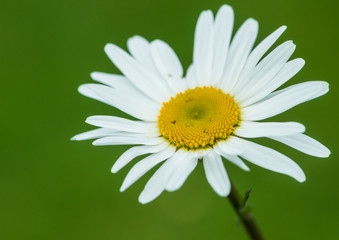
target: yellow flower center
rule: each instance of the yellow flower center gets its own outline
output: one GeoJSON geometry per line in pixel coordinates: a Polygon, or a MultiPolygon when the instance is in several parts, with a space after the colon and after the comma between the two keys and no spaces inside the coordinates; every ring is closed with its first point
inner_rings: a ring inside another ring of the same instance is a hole
{"type": "Polygon", "coordinates": [[[240,111],[235,101],[229,94],[225,94],[221,89],[217,89],[213,87],[195,87],[197,88],[187,90],[183,93],[177,94],[175,98],[171,98],[168,102],[163,103],[158,120],[158,125],[161,135],[173,145],[179,148],[183,147],[193,150],[211,147],[219,141],[226,140],[234,131],[240,122],[239,113],[240,111]]]}

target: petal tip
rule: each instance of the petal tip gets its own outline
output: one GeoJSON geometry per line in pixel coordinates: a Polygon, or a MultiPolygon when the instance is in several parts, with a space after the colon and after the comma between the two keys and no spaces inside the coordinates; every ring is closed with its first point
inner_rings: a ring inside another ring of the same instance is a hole
{"type": "Polygon", "coordinates": [[[104,48],[105,53],[110,57],[115,55],[113,55],[113,54],[118,47],[115,45],[111,43],[107,43],[104,48]]]}
{"type": "Polygon", "coordinates": [[[166,191],[171,192],[173,192],[179,189],[181,186],[177,187],[179,186],[175,186],[170,185],[166,186],[166,189],[165,187],[166,191]]]}
{"type": "Polygon", "coordinates": [[[102,144],[101,143],[101,139],[98,139],[92,142],[93,147],[94,146],[101,146],[102,144]]]}
{"type": "Polygon", "coordinates": [[[306,177],[303,171],[300,169],[299,173],[296,175],[292,177],[296,179],[294,180],[296,180],[301,183],[305,182],[306,181],[306,177]]]}
{"type": "Polygon", "coordinates": [[[152,201],[154,199],[150,199],[149,196],[148,198],[144,191],[146,190],[144,190],[139,196],[138,201],[142,204],[144,205],[152,201]]]}
{"type": "Polygon", "coordinates": [[[104,47],[104,51],[107,53],[112,47],[112,44],[111,43],[107,43],[104,47]]]}
{"type": "Polygon", "coordinates": [[[226,190],[216,192],[219,196],[223,197],[227,197],[230,193],[231,189],[230,188],[228,189],[224,189],[226,190]]]}
{"type": "Polygon", "coordinates": [[[326,94],[329,90],[329,83],[327,82],[323,82],[322,86],[323,88],[326,92],[326,94]]]}
{"type": "Polygon", "coordinates": [[[113,165],[113,167],[111,169],[111,173],[113,173],[113,174],[117,173],[120,169],[115,166],[117,165],[113,165]]]}
{"type": "Polygon", "coordinates": [[[219,8],[217,15],[218,14],[227,14],[231,13],[232,14],[234,13],[233,9],[230,5],[224,4],[219,8]]]}
{"type": "Polygon", "coordinates": [[[301,124],[302,123],[295,122],[296,128],[297,131],[301,133],[303,133],[307,130],[306,129],[305,125],[301,124]]]}
{"type": "Polygon", "coordinates": [[[331,154],[331,152],[327,147],[323,146],[322,153],[323,154],[320,154],[316,157],[324,158],[328,158],[331,154]]]}
{"type": "Polygon", "coordinates": [[[78,92],[83,95],[86,95],[84,93],[88,88],[88,84],[81,84],[78,88],[78,92]]]}
{"type": "Polygon", "coordinates": [[[278,29],[283,32],[287,29],[287,26],[286,25],[283,25],[278,29]]]}
{"type": "Polygon", "coordinates": [[[96,80],[98,76],[100,73],[101,72],[97,72],[95,71],[90,73],[90,77],[94,80],[96,80]]]}
{"type": "Polygon", "coordinates": [[[89,117],[87,117],[85,121],[85,123],[90,124],[92,123],[93,117],[91,116],[89,117]]]}
{"type": "Polygon", "coordinates": [[[297,182],[298,180],[301,184],[302,183],[306,181],[306,176],[304,175],[297,179],[297,182]]]}
{"type": "Polygon", "coordinates": [[[128,187],[125,183],[124,181],[123,183],[119,190],[120,192],[124,192],[128,187]]]}
{"type": "Polygon", "coordinates": [[[250,169],[246,164],[244,167],[243,165],[243,170],[247,172],[251,171],[250,170],[250,169]]]}
{"type": "Polygon", "coordinates": [[[145,199],[140,195],[140,197],[138,199],[139,202],[144,205],[148,203],[148,202],[150,202],[145,199]]]}
{"type": "Polygon", "coordinates": [[[306,62],[305,61],[303,58],[298,58],[296,59],[294,60],[299,62],[298,63],[301,65],[302,68],[304,66],[306,62]]]}
{"type": "Polygon", "coordinates": [[[259,25],[257,20],[253,18],[248,18],[246,21],[247,24],[254,25],[252,26],[258,28],[259,25]]]}

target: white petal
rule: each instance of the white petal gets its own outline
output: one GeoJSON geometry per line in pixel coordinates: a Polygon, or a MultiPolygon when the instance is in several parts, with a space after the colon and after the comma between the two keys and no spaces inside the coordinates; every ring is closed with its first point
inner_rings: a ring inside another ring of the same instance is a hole
{"type": "Polygon", "coordinates": [[[116,130],[104,128],[99,128],[97,129],[92,130],[82,133],[78,134],[71,138],[71,140],[75,141],[79,141],[93,139],[102,137],[109,136],[113,134],[119,132],[116,130]]]}
{"type": "Polygon", "coordinates": [[[245,64],[249,54],[254,44],[258,31],[258,24],[256,20],[250,18],[250,19],[246,20],[236,33],[234,38],[230,46],[229,53],[227,57],[226,66],[223,79],[220,84],[220,87],[226,92],[230,92],[234,86],[237,81],[242,70],[245,64]]]}
{"type": "Polygon", "coordinates": [[[242,139],[238,138],[239,144],[242,144],[245,148],[244,154],[239,155],[254,164],[272,171],[288,175],[300,182],[304,182],[306,178],[302,170],[296,163],[286,156],[270,148],[262,146],[258,144],[242,139]]]}
{"type": "Polygon", "coordinates": [[[226,154],[222,152],[220,153],[222,153],[221,156],[222,156],[229,161],[232,162],[232,163],[245,171],[250,171],[249,167],[238,157],[239,156],[226,154]]]}
{"type": "MultiPolygon", "coordinates": [[[[129,39],[127,43],[129,51],[130,51],[133,57],[147,69],[151,72],[154,78],[157,78],[158,81],[162,82],[162,86],[163,84],[167,89],[167,82],[166,80],[159,71],[159,69],[157,66],[157,61],[160,59],[154,59],[154,57],[152,51],[151,43],[150,43],[144,38],[140,36],[134,36],[129,39]]],[[[172,96],[175,92],[171,92],[172,96]]]]}
{"type": "Polygon", "coordinates": [[[124,181],[120,189],[120,191],[124,191],[125,190],[135,182],[147,172],[155,166],[161,162],[171,157],[175,152],[175,148],[171,146],[167,147],[167,148],[160,152],[155,153],[149,156],[135,164],[129,172],[124,180],[124,181]]]}
{"type": "Polygon", "coordinates": [[[197,77],[197,81],[200,87],[208,84],[210,80],[211,76],[213,57],[213,16],[212,11],[208,10],[202,12],[199,17],[196,28],[195,32],[194,41],[193,64],[194,62],[197,77]]]}
{"type": "Polygon", "coordinates": [[[143,204],[147,203],[153,200],[161,194],[165,188],[168,182],[170,177],[178,166],[183,161],[185,156],[186,156],[187,152],[186,150],[178,150],[175,154],[164,163],[154,174],[149,180],[145,186],[144,190],[142,192],[139,197],[139,201],[143,204]]]}
{"type": "Polygon", "coordinates": [[[138,199],[140,203],[144,204],[148,203],[152,201],[156,198],[164,191],[165,187],[165,185],[163,179],[166,174],[167,176],[167,168],[166,161],[152,176],[149,180],[145,186],[138,199]]]}
{"type": "Polygon", "coordinates": [[[116,173],[117,172],[125,166],[136,157],[146,154],[159,152],[163,150],[168,147],[169,147],[169,145],[166,141],[158,145],[153,145],[147,146],[149,145],[143,146],[139,146],[133,147],[123,153],[115,163],[111,169],[112,173],[116,173]]]}
{"type": "Polygon", "coordinates": [[[183,159],[182,159],[180,164],[179,164],[174,172],[169,179],[165,189],[168,191],[175,191],[179,189],[184,183],[188,177],[195,168],[198,162],[197,158],[193,156],[190,156],[190,154],[186,154],[188,155],[183,159]]]}
{"type": "Polygon", "coordinates": [[[268,118],[274,116],[283,112],[301,103],[311,100],[320,96],[328,92],[329,88],[328,83],[321,81],[312,81],[299,84],[293,85],[280,91],[274,92],[269,95],[261,101],[253,105],[246,107],[242,109],[242,118],[245,120],[260,120],[268,118]]]}
{"type": "Polygon", "coordinates": [[[112,116],[91,116],[86,119],[86,123],[96,126],[101,127],[112,129],[129,132],[140,133],[159,133],[158,126],[157,128],[157,123],[153,123],[141,121],[133,121],[128,119],[112,116]]]}
{"type": "Polygon", "coordinates": [[[170,75],[174,77],[179,79],[182,78],[183,74],[183,69],[179,59],[172,48],[166,43],[160,40],[156,40],[151,43],[151,52],[156,65],[159,71],[163,76],[166,79],[170,75]]]}
{"type": "Polygon", "coordinates": [[[163,81],[157,77],[157,75],[148,69],[147,69],[140,63],[134,59],[124,51],[118,47],[112,44],[107,44],[105,47],[105,51],[111,60],[130,81],[141,91],[151,98],[159,103],[166,102],[170,97],[170,93],[167,88],[163,81]]]}
{"type": "Polygon", "coordinates": [[[235,141],[236,139],[235,140],[232,136],[225,141],[221,141],[214,146],[214,148],[216,151],[225,153],[231,155],[237,155],[241,154],[244,150],[244,149],[241,145],[237,144],[237,141],[235,141]]]}
{"type": "Polygon", "coordinates": [[[270,138],[285,144],[293,148],[309,155],[318,157],[325,158],[329,157],[330,153],[331,153],[329,149],[327,148],[322,144],[316,140],[306,135],[302,134],[297,134],[295,135],[288,136],[284,136],[270,137],[270,138]]]}
{"type": "Polygon", "coordinates": [[[229,6],[223,5],[218,12],[215,19],[214,30],[213,54],[213,58],[212,75],[210,84],[213,85],[221,80],[222,75],[224,70],[227,57],[228,50],[233,28],[234,16],[233,9],[229,6]]]}
{"type": "Polygon", "coordinates": [[[128,39],[127,44],[128,49],[129,51],[136,60],[141,63],[145,66],[150,70],[156,72],[156,70],[151,53],[150,43],[144,38],[140,36],[136,35],[128,39]]]}
{"type": "Polygon", "coordinates": [[[243,153],[244,149],[240,144],[234,143],[232,145],[228,145],[220,144],[220,143],[215,146],[214,147],[214,151],[218,154],[231,162],[242,169],[246,171],[249,171],[249,169],[247,165],[238,157],[234,154],[239,154],[243,153]],[[235,149],[236,151],[233,150],[235,149]]]}
{"type": "Polygon", "coordinates": [[[300,58],[289,61],[284,66],[275,77],[258,91],[254,95],[250,97],[245,99],[241,104],[243,107],[248,106],[262,99],[282,85],[290,79],[297,73],[301,70],[305,63],[306,62],[302,59],[300,58]]]}
{"type": "Polygon", "coordinates": [[[136,90],[135,86],[124,76],[116,74],[105,73],[101,72],[93,72],[90,74],[92,79],[99,82],[117,89],[131,89],[136,90]]]}
{"type": "Polygon", "coordinates": [[[183,91],[186,87],[185,81],[182,80],[183,74],[183,69],[179,59],[172,48],[166,43],[160,40],[156,40],[151,43],[151,50],[153,59],[156,66],[159,72],[162,76],[166,80],[168,85],[174,93],[183,91]]]}
{"type": "Polygon", "coordinates": [[[123,135],[115,136],[111,136],[98,139],[93,142],[93,145],[97,146],[118,145],[135,145],[139,144],[152,145],[156,145],[161,143],[165,141],[163,138],[159,137],[151,137],[146,134],[128,134],[124,133],[123,135]]]}
{"type": "Polygon", "coordinates": [[[246,85],[246,80],[248,80],[248,74],[252,72],[258,63],[259,61],[264,55],[267,51],[275,42],[281,35],[286,29],[286,26],[282,26],[275,31],[258,44],[258,45],[251,53],[248,58],[239,78],[239,80],[232,91],[232,94],[235,95],[246,85]]]}
{"type": "Polygon", "coordinates": [[[213,151],[213,149],[208,149],[204,150],[199,150],[192,152],[194,153],[194,157],[197,159],[202,159],[211,151],[213,151]]]}
{"type": "Polygon", "coordinates": [[[231,187],[230,181],[228,177],[227,173],[220,156],[212,151],[211,151],[204,157],[203,161],[203,165],[204,167],[207,180],[216,193],[221,196],[225,197],[230,193],[231,187]]]}
{"type": "Polygon", "coordinates": [[[299,123],[295,122],[286,122],[282,123],[276,122],[250,122],[242,121],[239,127],[235,129],[235,134],[242,137],[249,138],[267,137],[274,136],[283,136],[296,134],[301,133],[305,131],[305,126],[299,123]]]}
{"type": "Polygon", "coordinates": [[[265,86],[267,85],[269,81],[273,79],[274,77],[282,68],[295,50],[295,46],[291,41],[287,41],[280,45],[276,48],[256,66],[254,70],[249,75],[249,80],[245,80],[247,83],[242,90],[238,92],[235,96],[235,100],[240,103],[261,90],[265,86]]]}
{"type": "Polygon", "coordinates": [[[185,80],[187,83],[187,87],[191,89],[193,89],[198,85],[196,72],[195,67],[193,64],[189,66],[187,72],[185,80]]]}
{"type": "Polygon", "coordinates": [[[121,110],[134,117],[147,121],[157,121],[158,116],[160,112],[161,106],[153,101],[145,97],[141,94],[136,91],[128,91],[130,92],[119,91],[110,87],[98,84],[84,84],[79,87],[78,91],[82,94],[88,97],[98,100],[107,104],[115,107],[121,110]]]}

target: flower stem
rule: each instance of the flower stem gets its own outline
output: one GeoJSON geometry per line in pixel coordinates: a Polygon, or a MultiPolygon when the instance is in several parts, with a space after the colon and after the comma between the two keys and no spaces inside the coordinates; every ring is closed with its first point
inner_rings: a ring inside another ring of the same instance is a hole
{"type": "Polygon", "coordinates": [[[251,190],[246,193],[245,198],[242,197],[239,192],[235,187],[233,183],[231,181],[231,191],[228,197],[233,207],[244,226],[248,234],[252,240],[263,240],[263,237],[257,225],[251,212],[248,208],[245,208],[245,205],[248,198],[251,190]]]}

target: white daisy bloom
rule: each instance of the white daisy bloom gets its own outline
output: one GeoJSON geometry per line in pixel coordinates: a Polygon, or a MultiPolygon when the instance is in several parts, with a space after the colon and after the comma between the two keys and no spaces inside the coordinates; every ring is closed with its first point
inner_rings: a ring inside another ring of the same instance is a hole
{"type": "Polygon", "coordinates": [[[278,46],[263,58],[265,54],[285,30],[285,25],[279,28],[267,37],[253,49],[258,31],[258,22],[251,18],[245,21],[231,40],[234,16],[231,6],[223,5],[215,17],[210,10],[203,11],[199,17],[195,31],[193,61],[185,76],[183,68],[176,54],[169,45],[160,40],[149,41],[139,36],[131,37],[127,43],[129,54],[114,44],[106,44],[105,51],[113,63],[119,68],[123,75],[94,72],[91,77],[102,84],[85,84],[79,87],[79,93],[115,107],[139,120],[131,120],[113,116],[91,116],[85,122],[100,128],[74,136],[73,140],[96,139],[92,145],[140,145],[129,148],[116,162],[111,170],[114,174],[135,158],[142,155],[149,155],[134,165],[126,177],[120,190],[125,190],[155,166],[162,164],[148,181],[139,198],[140,203],[148,203],[160,195],[164,190],[174,191],[180,188],[197,165],[198,161],[202,161],[207,180],[218,195],[225,197],[230,193],[230,181],[223,163],[222,157],[245,170],[250,170],[242,159],[267,169],[290,176],[300,182],[305,181],[305,176],[301,168],[288,157],[270,148],[258,144],[245,139],[252,138],[267,137],[285,144],[307,154],[318,157],[329,157],[330,151],[319,142],[304,134],[305,128],[302,124],[295,122],[257,122],[279,114],[299,104],[316,98],[328,92],[329,88],[328,83],[321,81],[311,81],[298,84],[276,91],[282,85],[295,75],[304,66],[304,60],[300,58],[289,60],[296,47],[292,41],[287,41],[278,46]]]}

